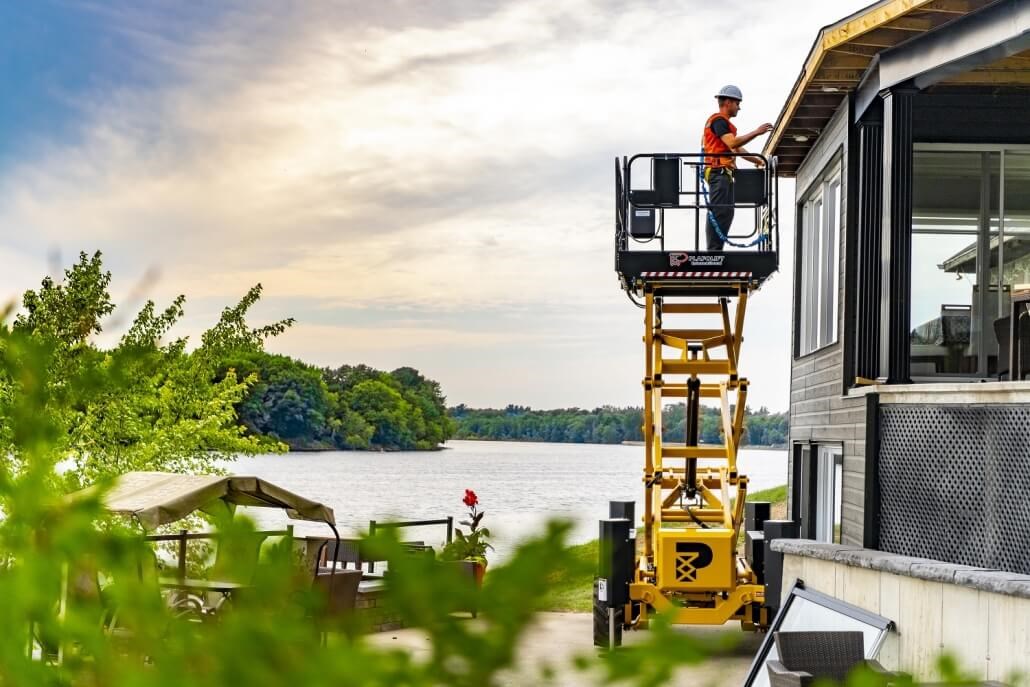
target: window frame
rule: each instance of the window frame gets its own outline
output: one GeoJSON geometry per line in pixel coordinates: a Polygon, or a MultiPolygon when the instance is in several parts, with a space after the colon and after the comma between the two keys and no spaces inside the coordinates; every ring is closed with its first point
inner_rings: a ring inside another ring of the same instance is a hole
{"type": "Polygon", "coordinates": [[[840,251],[841,231],[844,220],[843,203],[844,199],[843,156],[838,152],[800,197],[798,205],[797,270],[798,307],[796,312],[798,334],[794,358],[799,359],[840,343],[839,319],[840,311],[840,251]],[[806,288],[814,281],[819,285],[817,290],[806,288]]]}
{"type": "Polygon", "coordinates": [[[841,543],[843,524],[842,520],[843,510],[843,448],[842,444],[820,443],[815,446],[816,457],[815,478],[816,485],[815,506],[814,539],[826,543],[841,543]]]}
{"type": "MultiPolygon", "coordinates": [[[[1003,252],[1003,243],[1005,235],[1005,209],[1004,205],[1005,185],[1005,153],[1025,154],[1030,153],[1030,144],[1022,143],[974,143],[952,142],[915,142],[912,147],[914,152],[999,153],[999,173],[997,239],[1002,252],[998,257],[1000,262],[1003,252]]],[[[911,382],[916,383],[978,383],[996,380],[996,376],[988,373],[986,360],[980,360],[976,373],[944,373],[911,375],[911,382]]],[[[979,227],[975,235],[978,244],[986,244],[990,253],[991,230],[994,225],[988,209],[986,226],[979,227]]],[[[978,281],[994,287],[996,283],[987,277],[990,268],[981,267],[982,257],[977,255],[978,281]]],[[[990,291],[987,289],[979,295],[980,300],[978,304],[983,311],[990,308],[990,291]]],[[[978,355],[982,358],[986,358],[983,343],[984,338],[992,335],[981,330],[978,355]]],[[[997,283],[1000,300],[1003,290],[1003,271],[999,270],[997,283]]],[[[912,356],[911,345],[905,350],[910,362],[912,356]]],[[[916,233],[914,228],[909,238],[910,246],[916,233]]],[[[984,214],[984,208],[980,208],[980,213],[984,214]]],[[[910,302],[912,295],[911,290],[909,294],[910,302]]]]}

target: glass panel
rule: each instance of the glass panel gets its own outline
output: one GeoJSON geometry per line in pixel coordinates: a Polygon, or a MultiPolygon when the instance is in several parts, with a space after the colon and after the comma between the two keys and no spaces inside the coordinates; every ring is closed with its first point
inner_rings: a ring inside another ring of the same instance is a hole
{"type": "Polygon", "coordinates": [[[812,268],[813,262],[810,245],[811,229],[811,203],[805,203],[802,210],[801,254],[800,259],[802,275],[801,282],[801,295],[800,322],[801,335],[799,339],[800,354],[808,353],[811,349],[810,333],[812,326],[811,312],[812,308],[813,293],[811,288],[812,280],[812,268]]]}
{"type": "Polygon", "coordinates": [[[834,461],[834,486],[833,501],[834,505],[833,514],[833,543],[841,543],[842,521],[842,495],[843,473],[843,455],[837,454],[834,461]]]}
{"type": "Polygon", "coordinates": [[[999,193],[996,186],[992,191],[996,200],[1003,194],[1003,206],[992,212],[992,235],[990,273],[992,296],[989,308],[992,315],[987,335],[992,344],[988,370],[991,375],[1008,374],[1010,295],[1013,290],[1019,290],[1022,285],[1030,284],[1030,151],[1005,151],[1004,156],[1004,187],[999,193]],[[1003,212],[1003,222],[999,222],[997,216],[1003,212]]]}
{"type": "Polygon", "coordinates": [[[836,255],[839,195],[840,185],[838,180],[829,184],[826,196],[826,209],[824,221],[822,260],[823,277],[820,292],[821,305],[820,310],[820,347],[834,342],[836,338],[835,314],[836,296],[836,276],[837,268],[836,255]]]}
{"type": "Polygon", "coordinates": [[[816,509],[816,539],[825,542],[839,542],[840,538],[842,483],[842,448],[838,446],[818,446],[816,509]]]}
{"type": "MultiPolygon", "coordinates": [[[[879,649],[881,635],[885,632],[880,627],[873,625],[839,611],[801,597],[793,596],[790,601],[790,605],[776,631],[858,631],[863,633],[865,655],[867,659],[875,659],[879,649]]],[[[768,642],[768,650],[762,658],[762,665],[749,685],[767,687],[769,684],[768,671],[764,664],[770,660],[779,659],[775,642],[768,642]]]]}
{"type": "Polygon", "coordinates": [[[981,198],[985,167],[989,168],[988,155],[977,152],[916,151],[914,155],[911,324],[913,328],[910,334],[911,372],[914,377],[933,375],[981,375],[979,354],[981,329],[978,248],[978,228],[985,222],[981,217],[981,198]]]}

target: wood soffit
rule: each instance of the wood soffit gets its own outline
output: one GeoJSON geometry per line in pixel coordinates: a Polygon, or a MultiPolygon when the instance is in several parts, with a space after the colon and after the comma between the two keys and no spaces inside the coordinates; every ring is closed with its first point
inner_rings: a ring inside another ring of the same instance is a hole
{"type": "MultiPolygon", "coordinates": [[[[779,175],[792,177],[847,94],[856,89],[877,54],[985,7],[994,0],[884,0],[821,30],[781,112],[764,150],[765,154],[779,156],[779,175]]],[[[1030,51],[951,78],[942,83],[943,87],[1018,85],[1030,87],[1030,51]]]]}

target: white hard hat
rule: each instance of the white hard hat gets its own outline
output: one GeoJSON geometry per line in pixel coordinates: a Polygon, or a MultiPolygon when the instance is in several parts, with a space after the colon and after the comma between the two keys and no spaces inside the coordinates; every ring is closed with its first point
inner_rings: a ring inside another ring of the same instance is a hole
{"type": "Polygon", "coordinates": [[[719,98],[723,97],[730,98],[740,101],[743,99],[741,89],[734,85],[725,85],[714,97],[719,98]]]}

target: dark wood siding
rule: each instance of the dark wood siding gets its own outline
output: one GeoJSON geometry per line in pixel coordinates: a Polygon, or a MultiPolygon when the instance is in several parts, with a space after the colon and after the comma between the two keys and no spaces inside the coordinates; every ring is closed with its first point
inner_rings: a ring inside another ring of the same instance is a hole
{"type": "MultiPolygon", "coordinates": [[[[838,306],[837,343],[792,360],[790,407],[790,443],[837,444],[843,447],[842,524],[842,543],[861,545],[863,538],[865,463],[865,399],[845,397],[843,348],[844,322],[850,313],[845,312],[845,249],[849,227],[848,181],[846,172],[842,177],[839,243],[836,253],[838,257],[838,306]]],[[[848,158],[848,109],[845,103],[799,170],[797,192],[799,201],[806,195],[811,183],[821,178],[828,164],[836,164],[837,151],[842,151],[841,169],[846,171],[848,158]]],[[[793,451],[790,451],[788,475],[793,475],[793,451]]],[[[795,285],[801,277],[795,260],[795,285]]],[[[799,319],[795,315],[793,325],[797,329],[799,319]]]]}

